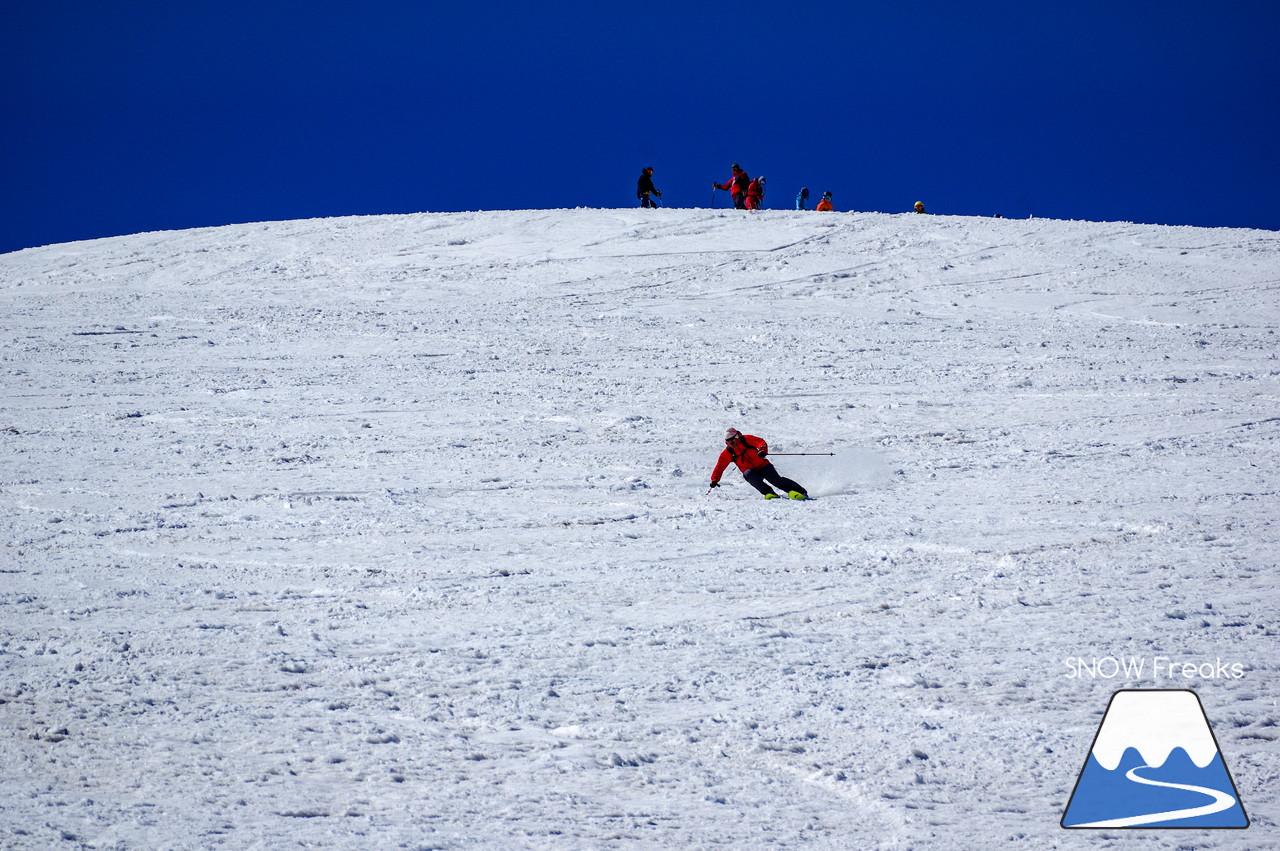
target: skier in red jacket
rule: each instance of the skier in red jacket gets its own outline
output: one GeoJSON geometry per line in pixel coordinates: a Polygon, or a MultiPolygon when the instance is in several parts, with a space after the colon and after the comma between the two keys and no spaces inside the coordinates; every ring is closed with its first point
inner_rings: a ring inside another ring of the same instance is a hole
{"type": "Polygon", "coordinates": [[[732,177],[724,184],[712,183],[715,189],[731,192],[735,209],[746,209],[745,199],[750,180],[749,175],[736,163],[732,163],[732,177]]]}
{"type": "Polygon", "coordinates": [[[766,458],[768,451],[767,442],[760,437],[742,434],[735,428],[729,428],[725,435],[725,446],[712,473],[710,487],[719,487],[721,477],[731,460],[742,471],[744,479],[768,500],[779,496],[770,485],[774,485],[785,490],[792,499],[801,500],[808,498],[807,491],[795,481],[782,476],[766,458]]]}

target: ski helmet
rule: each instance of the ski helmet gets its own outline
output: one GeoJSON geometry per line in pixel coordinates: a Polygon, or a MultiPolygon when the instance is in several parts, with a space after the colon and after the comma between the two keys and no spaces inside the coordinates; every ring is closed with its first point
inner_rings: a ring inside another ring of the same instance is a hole
{"type": "Polygon", "coordinates": [[[766,182],[766,178],[764,176],[760,176],[756,179],[761,183],[765,183],[766,182]]]}
{"type": "Polygon", "coordinates": [[[920,209],[924,207],[924,205],[922,201],[919,201],[915,202],[915,208],[920,209]]]}
{"type": "Polygon", "coordinates": [[[725,443],[735,439],[741,438],[741,433],[735,428],[729,427],[725,433],[725,443]]]}

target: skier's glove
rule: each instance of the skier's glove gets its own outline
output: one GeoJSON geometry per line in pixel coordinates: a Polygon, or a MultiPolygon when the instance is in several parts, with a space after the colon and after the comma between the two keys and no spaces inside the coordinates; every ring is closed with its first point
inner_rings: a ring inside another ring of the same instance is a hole
{"type": "Polygon", "coordinates": [[[720,487],[720,482],[716,481],[714,481],[710,483],[710,487],[712,488],[716,488],[720,487]]]}
{"type": "Polygon", "coordinates": [[[763,459],[767,456],[768,452],[767,450],[761,449],[763,450],[758,450],[758,453],[759,457],[763,459]]]}

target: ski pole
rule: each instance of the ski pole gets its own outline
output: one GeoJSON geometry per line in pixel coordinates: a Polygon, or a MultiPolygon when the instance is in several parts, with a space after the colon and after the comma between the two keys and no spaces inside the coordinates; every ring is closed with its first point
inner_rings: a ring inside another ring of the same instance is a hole
{"type": "Polygon", "coordinates": [[[769,452],[767,456],[834,456],[835,452],[825,453],[810,453],[806,452],[796,453],[781,453],[769,452]]]}
{"type": "Polygon", "coordinates": [[[716,191],[717,187],[713,184],[713,191],[711,201],[711,209],[715,209],[716,195],[716,191]]]}

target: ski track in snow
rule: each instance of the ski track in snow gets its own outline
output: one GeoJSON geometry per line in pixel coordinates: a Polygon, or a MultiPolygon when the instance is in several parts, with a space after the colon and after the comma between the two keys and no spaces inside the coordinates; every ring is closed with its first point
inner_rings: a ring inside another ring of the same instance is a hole
{"type": "MultiPolygon", "coordinates": [[[[1122,686],[1195,687],[1203,698],[1254,827],[1194,834],[1194,848],[1259,848],[1275,837],[1277,780],[1276,577],[1280,239],[1274,232],[906,215],[573,210],[369,217],[232,226],[57,245],[0,256],[5,404],[0,425],[0,505],[6,537],[0,573],[0,846],[17,849],[76,848],[1095,848],[1100,837],[1057,826],[1109,694],[1122,686]],[[836,452],[835,458],[778,458],[779,469],[814,490],[814,502],[761,501],[733,472],[710,494],[707,478],[728,425],[767,437],[774,451],[836,452]],[[1063,658],[1111,655],[1245,662],[1244,679],[1165,682],[1067,679],[1063,658]]],[[[1124,847],[1176,848],[1178,835],[1126,832],[1124,847]]]]}

